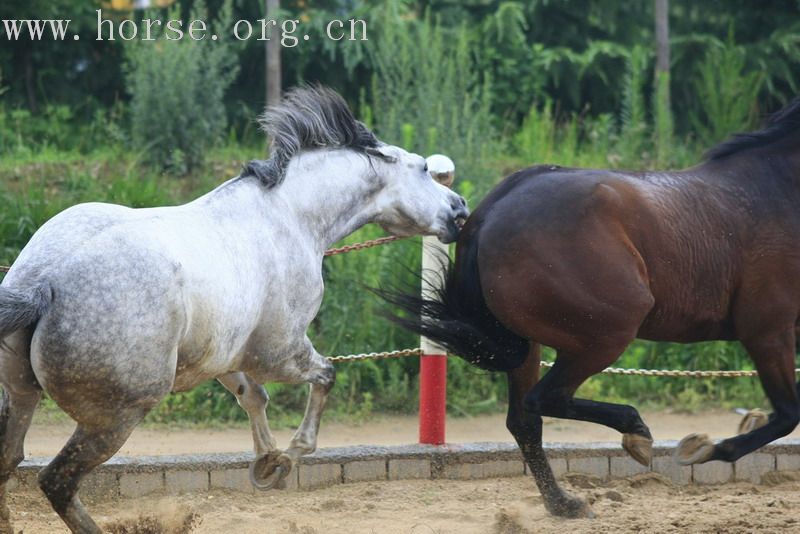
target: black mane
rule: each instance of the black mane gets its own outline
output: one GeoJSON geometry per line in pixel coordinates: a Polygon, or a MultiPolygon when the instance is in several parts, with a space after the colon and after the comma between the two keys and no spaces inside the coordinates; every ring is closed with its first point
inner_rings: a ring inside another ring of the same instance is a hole
{"type": "Polygon", "coordinates": [[[759,131],[746,133],[739,133],[708,151],[706,155],[706,160],[717,160],[737,153],[744,150],[766,146],[787,136],[800,132],[800,97],[795,97],[789,104],[769,118],[765,127],[759,131]]]}
{"type": "Polygon", "coordinates": [[[259,119],[261,127],[271,139],[269,160],[254,160],[244,164],[240,177],[255,176],[270,189],[283,181],[287,167],[291,158],[303,149],[330,147],[339,147],[362,151],[368,148],[377,147],[380,143],[374,134],[361,122],[356,119],[344,100],[339,94],[332,90],[321,86],[306,86],[291,89],[278,105],[268,108],[259,119]]]}

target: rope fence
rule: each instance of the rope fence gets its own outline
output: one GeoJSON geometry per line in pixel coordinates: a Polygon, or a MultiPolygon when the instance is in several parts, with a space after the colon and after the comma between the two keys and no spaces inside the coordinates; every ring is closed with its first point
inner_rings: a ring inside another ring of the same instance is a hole
{"type": "MultiPolygon", "coordinates": [[[[750,377],[758,376],[758,372],[754,370],[718,370],[714,371],[700,370],[664,370],[619,368],[609,367],[602,371],[603,374],[630,376],[701,378],[727,378],[750,377]]],[[[367,360],[389,359],[403,357],[422,356],[422,350],[418,348],[380,352],[375,352],[328,357],[331,362],[340,363],[367,360]]],[[[403,239],[402,237],[390,236],[330,249],[323,253],[325,257],[366,249],[386,244],[403,239]]],[[[553,362],[541,361],[540,366],[544,368],[549,368],[553,366],[553,362]]],[[[7,272],[11,270],[9,266],[0,265],[0,272],[7,272]]],[[[796,374],[800,373],[800,369],[795,369],[796,374]]]]}
{"type": "Polygon", "coordinates": [[[399,240],[403,239],[405,237],[389,236],[354,244],[342,246],[342,247],[330,249],[325,252],[323,256],[327,257],[349,252],[365,249],[393,242],[399,240]]]}
{"type": "MultiPolygon", "coordinates": [[[[750,377],[758,376],[758,372],[754,370],[719,370],[715,371],[703,370],[667,370],[620,368],[609,367],[600,372],[603,374],[633,376],[665,377],[700,378],[727,378],[750,377]]],[[[387,359],[400,357],[421,356],[423,352],[418,348],[383,352],[375,352],[340,356],[328,357],[333,363],[358,361],[372,359],[387,359]]],[[[544,368],[551,368],[554,362],[542,361],[539,365],[544,368]]],[[[800,373],[800,369],[795,369],[795,373],[800,373]]]]}

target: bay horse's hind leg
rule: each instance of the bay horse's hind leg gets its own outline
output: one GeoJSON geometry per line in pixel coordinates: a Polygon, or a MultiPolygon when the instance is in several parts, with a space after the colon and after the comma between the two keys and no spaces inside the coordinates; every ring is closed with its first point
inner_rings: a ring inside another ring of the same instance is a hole
{"type": "Polygon", "coordinates": [[[79,423],[71,438],[54,459],[39,474],[38,479],[40,487],[50,502],[54,509],[73,532],[84,534],[93,534],[102,532],[86,511],[77,494],[81,480],[95,468],[110,458],[119,450],[146,412],[138,410],[116,414],[109,424],[101,427],[92,427],[79,423]]]}
{"type": "Polygon", "coordinates": [[[627,342],[616,349],[593,348],[585,354],[576,354],[560,351],[553,366],[542,379],[525,398],[525,405],[528,410],[539,415],[597,423],[614,429],[623,434],[623,446],[633,459],[648,467],[652,456],[652,435],[637,410],[631,406],[573,398],[573,394],[582,383],[591,376],[601,371],[614,362],[627,344],[627,342]]]}
{"type": "Polygon", "coordinates": [[[540,353],[540,346],[532,342],[529,354],[523,365],[507,373],[509,388],[509,404],[506,422],[506,426],[514,437],[533,476],[541,494],[546,508],[551,514],[572,518],[589,517],[593,515],[589,506],[581,499],[571,496],[562,490],[554,476],[542,446],[542,419],[540,415],[529,412],[524,406],[524,398],[537,382],[539,377],[540,353]]]}
{"type": "Polygon", "coordinates": [[[675,453],[676,461],[685,465],[716,460],[732,462],[749,453],[771,442],[792,432],[800,420],[800,402],[798,398],[799,385],[794,382],[795,334],[793,325],[782,332],[742,340],[756,366],[763,388],[774,409],[773,413],[769,415],[767,423],[738,436],[714,444],[707,435],[692,434],[680,441],[675,453]]]}

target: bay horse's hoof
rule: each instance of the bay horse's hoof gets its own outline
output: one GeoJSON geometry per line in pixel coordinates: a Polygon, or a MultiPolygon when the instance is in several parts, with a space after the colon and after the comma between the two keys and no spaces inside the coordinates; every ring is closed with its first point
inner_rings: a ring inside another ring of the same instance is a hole
{"type": "Polygon", "coordinates": [[[706,434],[698,434],[694,433],[684,437],[679,443],[675,451],[674,456],[676,462],[682,465],[690,465],[698,463],[702,463],[710,460],[713,454],[715,445],[706,434]]]}
{"type": "Polygon", "coordinates": [[[292,462],[291,457],[284,453],[276,450],[263,455],[257,458],[250,464],[249,471],[250,481],[256,489],[263,491],[274,489],[283,489],[285,486],[284,480],[292,470],[292,462]]]}
{"type": "Polygon", "coordinates": [[[545,498],[545,506],[549,513],[555,516],[571,519],[594,518],[595,515],[588,503],[581,499],[564,493],[562,496],[549,502],[545,498]]]}
{"type": "Polygon", "coordinates": [[[737,433],[740,435],[748,433],[767,424],[769,420],[768,414],[763,411],[758,409],[748,411],[739,424],[737,433]]]}
{"type": "Polygon", "coordinates": [[[623,447],[633,459],[644,466],[649,466],[652,458],[652,449],[653,439],[636,434],[625,433],[627,434],[623,434],[622,445],[623,447]]]}

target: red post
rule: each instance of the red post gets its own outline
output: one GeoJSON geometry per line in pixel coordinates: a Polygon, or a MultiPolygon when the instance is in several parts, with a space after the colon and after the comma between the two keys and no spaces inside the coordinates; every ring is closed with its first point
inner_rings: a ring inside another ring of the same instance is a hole
{"type": "MultiPolygon", "coordinates": [[[[423,337],[421,341],[422,355],[420,359],[420,396],[419,441],[422,444],[440,445],[445,443],[447,366],[447,358],[446,351],[436,343],[423,337]]],[[[433,237],[424,237],[423,241],[422,262],[423,273],[437,272],[444,268],[441,264],[441,254],[447,254],[448,246],[443,244],[433,237]]],[[[452,184],[454,177],[454,164],[447,156],[433,155],[426,160],[430,174],[440,183],[448,187],[452,184]]],[[[422,283],[422,298],[432,298],[436,294],[430,284],[441,278],[436,276],[424,277],[422,283]]]]}
{"type": "Polygon", "coordinates": [[[420,405],[419,428],[419,443],[424,444],[440,445],[445,443],[446,411],[447,356],[442,354],[423,354],[420,359],[420,405]]]}

